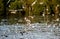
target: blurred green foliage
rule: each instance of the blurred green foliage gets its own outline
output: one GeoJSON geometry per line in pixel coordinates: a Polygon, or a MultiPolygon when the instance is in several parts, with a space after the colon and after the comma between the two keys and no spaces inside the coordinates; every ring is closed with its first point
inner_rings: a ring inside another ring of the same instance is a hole
{"type": "MultiPolygon", "coordinates": [[[[29,16],[29,12],[32,16],[35,16],[34,20],[37,21],[41,19],[39,19],[41,16],[42,20],[44,17],[42,17],[41,13],[44,12],[44,9],[45,11],[48,6],[48,12],[50,12],[51,14],[52,11],[55,12],[55,7],[58,5],[60,5],[60,0],[16,0],[12,2],[11,2],[8,7],[6,7],[8,11],[11,10],[20,10],[21,9],[25,11],[26,12],[22,12],[25,13],[25,16],[29,16]],[[32,6],[31,6],[34,1],[38,1],[32,6]],[[43,2],[43,4],[39,4],[42,2],[43,2]],[[36,18],[36,16],[37,16],[37,17],[36,18]]],[[[12,14],[11,16],[11,12],[7,12],[8,14],[8,18],[10,15],[9,21],[13,23],[14,22],[10,20],[10,17],[13,21],[15,19],[13,18],[18,18],[18,21],[21,17],[22,19],[22,16],[21,11],[17,11],[19,12],[16,12],[16,14],[12,14]]],[[[4,7],[3,9],[4,6],[2,0],[0,0],[0,19],[2,19],[3,15],[2,17],[3,11],[4,7]]],[[[60,6],[58,7],[60,8],[60,6]]],[[[58,10],[60,11],[60,9],[58,10]]],[[[46,14],[46,11],[45,12],[46,14]]],[[[17,22],[17,21],[16,20],[16,22],[17,22]]]]}

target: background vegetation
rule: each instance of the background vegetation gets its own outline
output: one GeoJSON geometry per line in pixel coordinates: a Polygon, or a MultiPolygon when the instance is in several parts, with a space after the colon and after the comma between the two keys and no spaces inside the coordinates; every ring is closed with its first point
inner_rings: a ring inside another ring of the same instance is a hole
{"type": "Polygon", "coordinates": [[[25,21],[21,21],[24,20],[24,17],[26,17],[29,18],[32,21],[32,24],[33,22],[39,22],[40,23],[40,22],[52,22],[53,21],[55,22],[58,18],[60,22],[60,3],[59,2],[60,2],[60,0],[10,0],[10,2],[8,3],[9,0],[5,0],[5,1],[0,0],[0,23],[2,21],[2,19],[5,19],[6,16],[6,19],[8,19],[8,22],[12,24],[15,23],[19,22],[20,23],[20,22],[23,22],[24,23],[25,21]],[[29,16],[35,17],[32,19],[32,18],[29,18],[29,16]],[[6,13],[4,13],[5,12],[4,9],[6,10],[6,13]],[[6,7],[5,5],[7,5],[6,7]],[[6,4],[4,5],[4,4],[6,4]],[[8,4],[7,3],[8,3],[8,4]],[[5,8],[6,8],[6,9],[5,8]],[[5,16],[4,16],[5,15],[5,16]],[[19,21],[20,21],[20,22],[19,21]]]}

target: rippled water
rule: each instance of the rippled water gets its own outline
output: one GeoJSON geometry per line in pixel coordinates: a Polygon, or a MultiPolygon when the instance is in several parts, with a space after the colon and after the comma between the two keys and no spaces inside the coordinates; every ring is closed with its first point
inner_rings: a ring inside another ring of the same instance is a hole
{"type": "Polygon", "coordinates": [[[21,24],[15,25],[0,25],[0,39],[60,39],[60,26],[50,25],[52,24],[48,25],[44,24],[35,23],[33,24],[29,25],[31,26],[25,25],[19,25],[21,24]]]}

